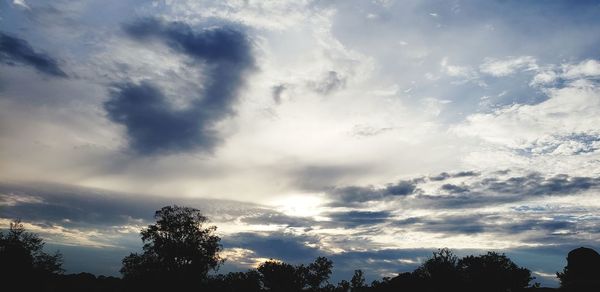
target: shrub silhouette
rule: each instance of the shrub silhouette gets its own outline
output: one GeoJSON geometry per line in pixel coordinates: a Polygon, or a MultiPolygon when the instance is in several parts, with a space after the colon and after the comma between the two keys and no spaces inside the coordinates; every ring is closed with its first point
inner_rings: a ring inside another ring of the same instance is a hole
{"type": "Polygon", "coordinates": [[[492,292],[519,291],[529,286],[529,282],[533,279],[529,270],[519,267],[503,254],[492,252],[477,256],[467,256],[461,259],[456,256],[448,249],[444,248],[436,252],[413,272],[402,273],[393,278],[385,278],[381,281],[374,281],[372,285],[373,291],[398,291],[399,289],[407,291],[429,291],[433,292],[444,291],[488,291],[492,292]]]}
{"type": "Polygon", "coordinates": [[[465,288],[469,291],[481,291],[484,289],[491,292],[515,291],[519,289],[527,287],[532,279],[531,272],[527,269],[519,267],[507,257],[503,254],[499,254],[494,252],[488,252],[487,254],[478,256],[466,256],[458,261],[458,268],[462,276],[465,288]]]}
{"type": "Polygon", "coordinates": [[[199,210],[187,207],[167,206],[155,212],[156,223],[141,231],[141,236],[144,243],[142,254],[133,253],[123,259],[123,265],[121,271],[123,278],[136,287],[144,286],[149,289],[175,288],[180,289],[199,285],[207,279],[207,273],[218,268],[223,261],[218,254],[222,248],[220,244],[220,238],[214,234],[215,226],[205,227],[201,226],[208,220],[199,210]]]}

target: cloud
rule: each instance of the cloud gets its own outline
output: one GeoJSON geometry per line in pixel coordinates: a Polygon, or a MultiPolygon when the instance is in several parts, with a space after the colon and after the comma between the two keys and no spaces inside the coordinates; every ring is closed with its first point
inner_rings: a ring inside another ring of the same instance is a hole
{"type": "Polygon", "coordinates": [[[329,71],[323,79],[317,82],[311,82],[310,85],[316,92],[325,95],[327,95],[335,91],[344,87],[347,80],[336,71],[329,71]]]}
{"type": "Polygon", "coordinates": [[[36,183],[20,184],[0,183],[0,204],[3,210],[0,218],[11,219],[20,218],[25,221],[40,224],[60,225],[66,228],[85,229],[126,229],[130,224],[142,226],[153,220],[154,212],[164,206],[175,204],[199,208],[206,216],[215,221],[227,221],[238,217],[265,213],[264,207],[248,203],[211,199],[188,199],[181,197],[173,197],[165,198],[152,196],[105,191],[100,189],[87,188],[56,184],[36,183]]]}
{"type": "Polygon", "coordinates": [[[442,181],[451,178],[468,177],[481,175],[477,172],[473,171],[459,171],[461,172],[452,173],[452,174],[445,172],[443,172],[438,175],[429,177],[429,180],[434,181],[442,181]]]}
{"type": "Polygon", "coordinates": [[[599,97],[600,89],[594,81],[586,79],[577,79],[562,84],[558,87],[543,89],[548,96],[545,101],[535,104],[515,104],[502,107],[498,107],[487,113],[477,113],[467,116],[465,121],[450,129],[461,136],[467,136],[478,137],[499,151],[511,151],[517,155],[528,156],[571,156],[584,153],[593,152],[598,148],[597,138],[600,134],[595,125],[599,123],[600,109],[599,97]]]}
{"type": "MultiPolygon", "coordinates": [[[[371,211],[374,206],[383,210],[396,210],[392,208],[407,208],[412,207],[422,210],[459,210],[474,209],[491,205],[508,204],[551,197],[559,197],[574,196],[591,191],[600,189],[600,177],[590,176],[570,176],[565,174],[549,175],[533,172],[511,176],[508,172],[488,173],[484,174],[471,171],[464,171],[451,174],[445,173],[432,177],[427,180],[418,178],[408,181],[402,181],[396,184],[389,184],[381,188],[377,188],[370,186],[348,186],[331,189],[326,193],[330,201],[328,207],[341,207],[364,208],[360,211],[371,211]]],[[[338,214],[340,222],[344,221],[344,214],[338,214]]],[[[373,214],[375,218],[384,218],[379,214],[373,214]]],[[[357,214],[359,217],[364,214],[357,214]]]]}
{"type": "Polygon", "coordinates": [[[543,86],[554,85],[558,82],[570,82],[579,79],[589,79],[593,80],[599,76],[600,76],[600,62],[594,59],[588,59],[575,64],[571,63],[566,63],[559,66],[551,66],[542,69],[535,75],[530,83],[530,86],[543,86]]]}
{"type": "MultiPolygon", "coordinates": [[[[403,228],[409,228],[414,232],[422,232],[440,234],[444,234],[444,236],[452,236],[470,234],[483,234],[508,235],[512,236],[529,233],[533,234],[541,232],[546,236],[564,236],[566,230],[571,234],[575,234],[579,229],[583,230],[583,228],[578,228],[578,224],[570,218],[566,219],[559,216],[552,216],[551,211],[547,214],[550,218],[541,218],[525,214],[513,213],[483,213],[475,212],[475,213],[464,215],[440,215],[435,218],[427,217],[412,217],[401,220],[391,222],[392,226],[403,228]],[[514,217],[521,216],[520,220],[514,217]]],[[[549,240],[542,241],[530,237],[529,242],[546,242],[549,240]]],[[[549,241],[556,242],[555,237],[549,241]]]]}
{"type": "Polygon", "coordinates": [[[299,227],[310,228],[317,224],[317,222],[305,217],[289,216],[283,213],[265,209],[264,212],[262,212],[242,218],[241,221],[248,224],[271,225],[283,225],[287,227],[299,227]]]}
{"type": "Polygon", "coordinates": [[[451,193],[461,193],[468,192],[469,190],[467,187],[455,185],[453,184],[443,184],[441,188],[442,190],[447,191],[451,193]]]}
{"type": "Polygon", "coordinates": [[[444,57],[440,63],[440,65],[442,68],[442,72],[452,77],[461,77],[465,78],[465,82],[466,81],[474,79],[477,79],[478,77],[477,73],[470,67],[468,66],[463,66],[453,65],[449,64],[448,59],[448,57],[444,57]]]}
{"type": "Polygon", "coordinates": [[[0,32],[0,62],[10,65],[20,64],[30,66],[34,68],[38,71],[44,74],[56,77],[67,77],[66,73],[59,67],[57,60],[43,53],[36,52],[27,41],[14,36],[9,35],[3,32],[0,32]]]}
{"type": "Polygon", "coordinates": [[[282,96],[287,87],[285,84],[281,84],[272,87],[272,91],[273,101],[277,104],[281,104],[282,100],[282,96]]]}
{"type": "Polygon", "coordinates": [[[139,153],[144,154],[153,154],[163,152],[181,152],[193,149],[200,148],[206,151],[214,148],[220,141],[220,136],[212,128],[214,122],[207,116],[202,115],[195,110],[173,110],[160,90],[154,85],[147,81],[139,84],[119,84],[112,92],[112,98],[103,105],[110,119],[114,122],[126,125],[127,133],[130,139],[129,146],[139,153]]]}
{"type": "Polygon", "coordinates": [[[577,64],[567,64],[563,66],[563,72],[562,76],[571,79],[585,77],[596,77],[600,76],[600,62],[594,59],[590,59],[581,62],[577,64]]]}
{"type": "MultiPolygon", "coordinates": [[[[405,269],[411,269],[436,247],[503,248],[505,252],[519,246],[555,244],[566,244],[575,240],[591,240],[586,238],[598,231],[594,207],[564,204],[566,198],[571,198],[575,202],[584,201],[582,194],[600,188],[600,177],[547,176],[540,174],[516,175],[511,172],[487,173],[463,172],[455,171],[444,180],[469,190],[458,193],[441,194],[436,187],[443,188],[445,182],[423,179],[404,181],[379,188],[364,188],[381,193],[377,201],[370,200],[349,211],[323,208],[316,217],[291,216],[273,207],[247,203],[206,199],[162,198],[108,192],[100,190],[45,184],[0,184],[0,205],[3,209],[0,223],[5,226],[10,218],[19,217],[32,224],[27,226],[70,253],[73,247],[63,247],[66,243],[114,250],[114,254],[122,254],[124,249],[132,250],[140,246],[138,231],[151,222],[153,211],[167,204],[178,204],[200,208],[219,229],[225,248],[235,255],[241,264],[223,269],[245,270],[269,258],[273,258],[296,263],[304,263],[318,256],[327,256],[336,262],[336,277],[347,272],[351,274],[353,265],[362,261],[372,277],[379,277],[405,269]],[[563,198],[559,200],[538,200],[543,197],[563,198]],[[411,250],[417,246],[426,246],[427,250],[411,250]]],[[[117,268],[120,257],[115,256],[112,260],[117,268]]]]}
{"type": "Polygon", "coordinates": [[[152,18],[138,21],[124,27],[130,37],[141,42],[158,41],[165,44],[174,51],[190,57],[196,66],[204,65],[207,80],[203,80],[203,90],[198,93],[190,93],[193,97],[189,107],[182,109],[173,109],[160,89],[149,81],[134,83],[127,82],[115,85],[110,99],[104,104],[110,120],[125,126],[130,142],[130,147],[138,153],[145,155],[183,152],[193,150],[210,152],[222,141],[215,128],[216,123],[234,114],[234,105],[238,99],[239,91],[244,84],[244,76],[254,65],[250,41],[242,32],[226,27],[214,28],[196,31],[186,24],[175,22],[163,22],[152,18]]]}
{"type": "Polygon", "coordinates": [[[565,195],[572,194],[600,187],[600,178],[596,177],[573,177],[563,174],[550,177],[544,177],[537,173],[533,173],[526,176],[512,177],[503,181],[499,181],[495,179],[485,179],[480,182],[480,186],[484,187],[488,191],[492,191],[497,193],[512,194],[518,194],[526,196],[553,195],[565,195]]]}
{"type": "Polygon", "coordinates": [[[341,224],[346,228],[354,228],[359,227],[365,225],[374,225],[386,222],[391,216],[390,212],[384,211],[350,211],[346,212],[333,212],[326,215],[333,221],[333,225],[337,225],[341,224]]]}
{"type": "Polygon", "coordinates": [[[256,233],[240,232],[223,239],[222,243],[225,248],[240,248],[252,250],[257,257],[277,259],[294,263],[305,263],[323,254],[315,246],[319,239],[310,236],[289,234],[290,233],[275,232],[264,234],[256,233]]]}
{"type": "Polygon", "coordinates": [[[416,189],[416,183],[413,181],[401,181],[394,184],[389,184],[382,188],[377,188],[370,186],[365,187],[355,186],[351,186],[336,188],[330,191],[329,195],[334,201],[331,205],[338,205],[351,204],[383,200],[389,197],[404,196],[412,194],[416,189]]]}
{"type": "Polygon", "coordinates": [[[25,9],[30,10],[30,8],[26,2],[25,0],[13,0],[13,5],[18,6],[25,9]]]}
{"type": "Polygon", "coordinates": [[[497,77],[501,77],[510,75],[521,69],[530,70],[536,70],[538,67],[535,58],[528,56],[523,56],[519,57],[511,57],[504,59],[487,58],[484,62],[479,68],[481,72],[497,77]]]}
{"type": "Polygon", "coordinates": [[[469,208],[473,209],[491,205],[508,204],[524,201],[539,199],[545,197],[556,197],[573,196],[590,191],[600,189],[600,177],[579,177],[562,174],[551,176],[545,176],[539,173],[530,173],[525,175],[505,177],[497,177],[490,175],[481,178],[464,181],[459,185],[449,183],[441,185],[437,191],[430,186],[418,186],[429,190],[416,195],[414,203],[420,208],[456,210],[469,208]],[[439,193],[448,193],[440,196],[439,193]]]}

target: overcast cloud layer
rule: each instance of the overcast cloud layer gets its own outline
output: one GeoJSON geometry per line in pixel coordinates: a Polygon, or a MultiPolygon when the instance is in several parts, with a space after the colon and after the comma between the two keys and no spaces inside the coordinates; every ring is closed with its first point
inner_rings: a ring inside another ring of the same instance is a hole
{"type": "Polygon", "coordinates": [[[583,245],[599,248],[600,129],[600,4],[596,1],[411,1],[376,0],[372,1],[4,1],[0,2],[0,224],[6,228],[10,218],[20,217],[65,253],[69,270],[117,274],[121,257],[140,246],[136,232],[151,221],[154,210],[166,204],[183,204],[201,208],[219,228],[230,262],[226,269],[245,269],[268,257],[304,263],[323,253],[334,260],[338,277],[348,277],[359,263],[371,279],[412,269],[435,248],[450,247],[461,253],[500,250],[536,273],[539,281],[548,284],[570,247],[583,245]],[[83,254],[105,259],[92,266],[77,260],[83,254]]]}

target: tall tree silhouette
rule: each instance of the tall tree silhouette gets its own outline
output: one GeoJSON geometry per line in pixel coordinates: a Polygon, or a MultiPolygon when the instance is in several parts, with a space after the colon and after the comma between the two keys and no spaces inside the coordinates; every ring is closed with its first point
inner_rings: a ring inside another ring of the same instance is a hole
{"type": "Polygon", "coordinates": [[[26,232],[21,221],[17,219],[10,223],[9,231],[5,234],[0,232],[0,275],[6,279],[10,279],[14,283],[18,283],[23,291],[41,289],[57,275],[63,273],[62,264],[62,256],[58,251],[54,254],[49,254],[43,251],[44,241],[36,234],[26,232]]]}
{"type": "Polygon", "coordinates": [[[356,290],[357,289],[364,288],[365,286],[365,280],[363,272],[359,269],[360,270],[355,270],[350,282],[351,284],[351,288],[356,290]]]}
{"type": "Polygon", "coordinates": [[[133,253],[123,259],[123,264],[121,272],[125,280],[135,283],[136,287],[142,286],[159,289],[166,286],[170,289],[194,286],[198,286],[207,278],[207,274],[210,270],[217,269],[223,261],[218,254],[222,248],[219,237],[214,234],[216,226],[204,227],[203,224],[207,222],[207,218],[197,209],[187,207],[167,206],[155,212],[156,223],[149,226],[140,232],[143,243],[143,254],[133,253]]]}
{"type": "Polygon", "coordinates": [[[309,264],[306,270],[306,278],[308,286],[313,290],[317,290],[325,284],[326,284],[332,272],[333,262],[325,257],[317,257],[313,263],[309,264]]]}

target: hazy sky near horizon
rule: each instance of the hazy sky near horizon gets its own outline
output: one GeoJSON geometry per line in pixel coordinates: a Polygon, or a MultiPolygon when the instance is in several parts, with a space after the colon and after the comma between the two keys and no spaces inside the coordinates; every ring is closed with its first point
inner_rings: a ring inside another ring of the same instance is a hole
{"type": "Polygon", "coordinates": [[[364,264],[371,279],[414,267],[435,248],[448,247],[461,251],[502,250],[537,273],[538,281],[550,282],[570,247],[600,245],[600,14],[599,1],[435,1],[431,0],[315,1],[0,1],[0,226],[7,227],[10,218],[18,217],[63,250],[87,249],[115,256],[103,268],[72,264],[71,270],[89,270],[117,274],[120,257],[141,245],[136,232],[152,220],[152,212],[164,204],[186,204],[202,209],[217,224],[233,269],[247,268],[268,257],[305,263],[321,253],[334,258],[337,269],[351,273],[357,263],[364,264]]]}

